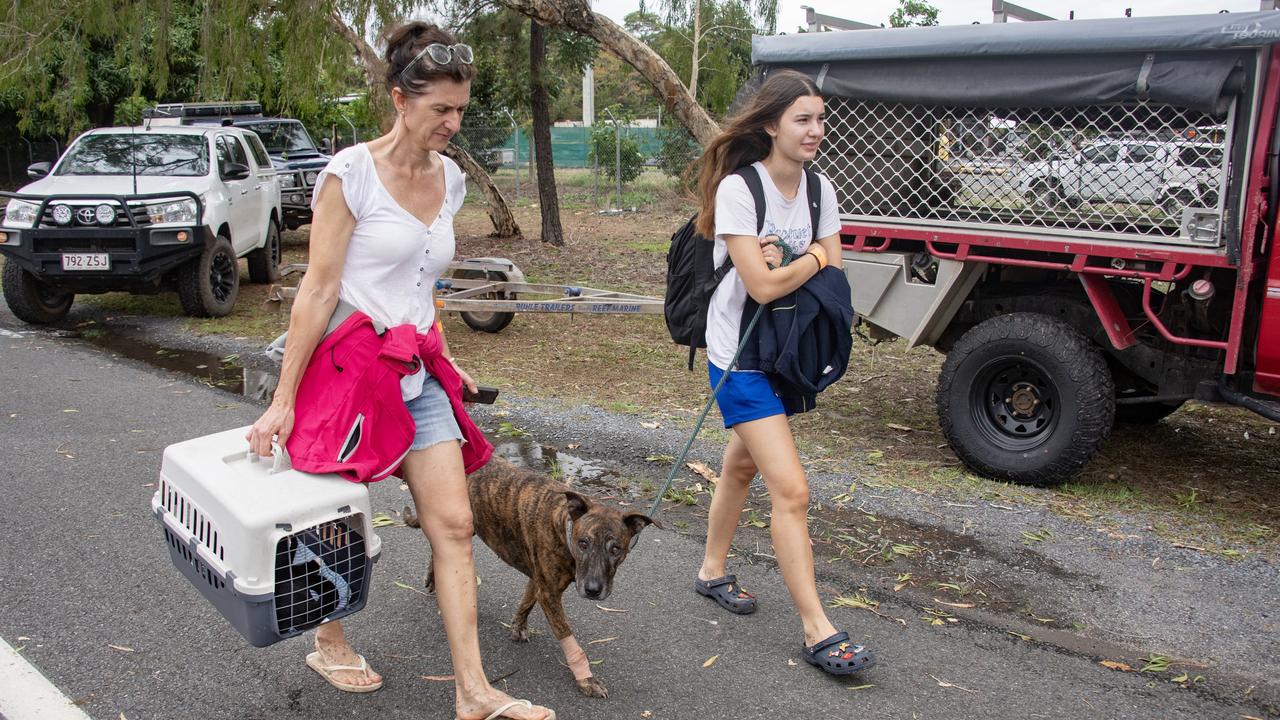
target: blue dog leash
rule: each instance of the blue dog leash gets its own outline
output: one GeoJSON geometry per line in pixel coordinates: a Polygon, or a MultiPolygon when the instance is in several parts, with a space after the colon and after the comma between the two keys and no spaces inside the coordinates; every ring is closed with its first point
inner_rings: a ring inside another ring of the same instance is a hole
{"type": "MultiPolygon", "coordinates": [[[[655,518],[662,501],[673,482],[700,430],[718,394],[738,360],[766,306],[760,305],[750,322],[726,370],[718,381],[696,423],[692,433],[673,465],[665,483],[647,514],[651,518],[655,518]]],[[[781,249],[783,255],[781,266],[788,265],[794,256],[790,248],[786,243],[779,240],[773,244],[781,249]]]]}

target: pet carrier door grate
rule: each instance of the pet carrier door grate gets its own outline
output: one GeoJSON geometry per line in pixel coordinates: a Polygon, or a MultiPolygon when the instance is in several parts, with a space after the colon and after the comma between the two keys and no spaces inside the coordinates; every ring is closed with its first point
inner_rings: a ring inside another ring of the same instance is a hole
{"type": "Polygon", "coordinates": [[[363,601],[367,562],[363,537],[344,520],[333,521],[283,537],[277,543],[275,561],[275,616],[279,633],[283,636],[299,633],[315,626],[331,615],[358,607],[363,601]]]}

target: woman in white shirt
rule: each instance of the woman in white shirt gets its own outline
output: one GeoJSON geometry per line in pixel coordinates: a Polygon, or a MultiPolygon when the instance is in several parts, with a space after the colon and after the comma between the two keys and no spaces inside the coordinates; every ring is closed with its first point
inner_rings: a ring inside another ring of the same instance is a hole
{"type": "MultiPolygon", "coordinates": [[[[465,177],[454,163],[439,154],[459,130],[474,74],[472,50],[436,26],[414,21],[392,31],[387,38],[387,87],[397,114],[394,127],[383,137],[339,152],[320,175],[314,196],[308,268],[293,306],[280,380],[271,405],[248,435],[253,451],[269,456],[273,439],[283,447],[294,424],[294,401],[301,377],[340,298],[387,327],[413,323],[426,334],[436,321],[432,290],[454,255],[453,219],[465,193],[465,177]]],[[[511,698],[488,684],[478,643],[475,570],[472,552],[472,518],[460,446],[461,434],[444,391],[431,375],[421,372],[402,382],[402,394],[416,425],[415,439],[400,469],[415,501],[422,527],[432,546],[437,596],[454,666],[456,717],[465,720],[505,717],[526,720],[555,718],[553,711],[511,698]]],[[[318,627],[315,650],[306,663],[337,688],[354,693],[380,689],[383,680],[348,644],[339,621],[318,627]]],[[[474,391],[474,380],[459,368],[462,381],[474,391]]],[[[453,362],[446,342],[443,354],[453,362]]]]}
{"type": "Polygon", "coordinates": [[[694,585],[696,591],[736,614],[754,613],[757,601],[726,571],[726,557],[752,480],[758,471],[769,489],[772,506],[771,534],[779,565],[803,625],[805,660],[829,673],[840,675],[859,671],[875,662],[871,653],[834,627],[826,615],[817,592],[807,520],[809,489],[783,404],[764,373],[729,368],[740,340],[743,308],[747,294],[762,306],[797,289],[832,261],[840,260],[838,204],[832,183],[822,176],[819,228],[812,228],[803,166],[815,157],[824,133],[824,102],[812,80],[796,71],[772,71],[748,103],[704,151],[698,186],[700,210],[696,228],[701,236],[715,238],[714,263],[718,267],[731,257],[733,265],[711,297],[706,330],[709,380],[713,389],[727,370],[729,374],[716,399],[731,435],[724,457],[722,475],[711,505],[704,558],[694,585]],[[766,205],[764,227],[757,230],[755,203],[745,181],[734,171],[752,165],[762,180],[766,205]],[[778,242],[787,244],[793,259],[784,266],[778,242]]]}

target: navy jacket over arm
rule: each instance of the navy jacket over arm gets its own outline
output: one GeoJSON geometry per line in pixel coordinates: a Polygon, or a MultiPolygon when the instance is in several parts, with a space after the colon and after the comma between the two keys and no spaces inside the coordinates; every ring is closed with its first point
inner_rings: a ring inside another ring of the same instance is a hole
{"type": "MultiPolygon", "coordinates": [[[[769,374],[772,384],[781,397],[789,414],[805,412],[815,407],[816,394],[840,378],[847,368],[852,345],[851,330],[854,318],[850,287],[843,269],[827,266],[797,290],[768,304],[753,332],[755,337],[745,344],[737,364],[738,370],[759,370],[769,374]]],[[[749,295],[744,306],[741,327],[745,331],[759,306],[749,295]]]]}

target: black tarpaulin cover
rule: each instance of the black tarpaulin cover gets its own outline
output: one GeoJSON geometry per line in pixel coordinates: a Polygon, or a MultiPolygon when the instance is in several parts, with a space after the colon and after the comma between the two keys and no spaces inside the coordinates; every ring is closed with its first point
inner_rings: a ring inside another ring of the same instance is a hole
{"type": "Polygon", "coordinates": [[[819,80],[824,94],[877,101],[967,106],[1010,107],[1099,105],[1142,99],[1221,115],[1244,84],[1244,69],[1254,62],[1258,48],[1280,41],[1280,11],[1150,18],[1009,23],[815,33],[753,38],[753,62],[765,71],[779,67],[794,68],[819,80]]]}

